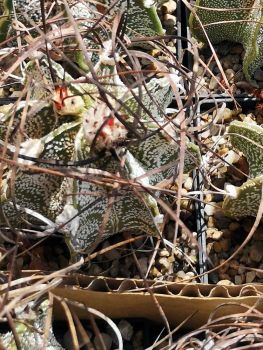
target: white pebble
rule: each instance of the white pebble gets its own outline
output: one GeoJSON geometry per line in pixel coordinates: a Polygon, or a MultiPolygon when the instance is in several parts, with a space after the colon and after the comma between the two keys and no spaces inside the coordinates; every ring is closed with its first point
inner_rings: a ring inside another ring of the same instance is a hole
{"type": "Polygon", "coordinates": [[[232,164],[237,163],[240,158],[240,155],[234,151],[233,150],[229,150],[224,158],[229,164],[232,164]]]}
{"type": "Polygon", "coordinates": [[[130,341],[133,335],[133,328],[131,324],[127,321],[125,320],[121,320],[118,325],[118,327],[122,336],[123,339],[129,341],[130,341]]]}
{"type": "Polygon", "coordinates": [[[256,276],[256,272],[254,271],[248,271],[246,274],[246,283],[250,283],[253,282],[256,276]]]}
{"type": "Polygon", "coordinates": [[[184,183],[184,188],[189,191],[192,189],[193,183],[193,179],[190,177],[188,177],[184,183]]]}
{"type": "Polygon", "coordinates": [[[211,202],[208,204],[206,204],[204,209],[206,214],[209,216],[215,215],[214,214],[216,210],[216,204],[215,202],[211,202]]]}

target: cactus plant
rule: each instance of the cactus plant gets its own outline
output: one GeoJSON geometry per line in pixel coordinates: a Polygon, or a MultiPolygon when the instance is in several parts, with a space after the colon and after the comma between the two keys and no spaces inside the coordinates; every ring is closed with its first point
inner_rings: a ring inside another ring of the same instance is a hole
{"type": "Polygon", "coordinates": [[[263,13],[263,4],[261,0],[239,0],[229,1],[207,0],[197,0],[195,10],[190,17],[190,28],[194,36],[200,40],[206,42],[205,30],[211,43],[218,43],[222,41],[227,40],[241,43],[244,46],[245,52],[243,63],[243,70],[246,77],[249,80],[253,79],[254,72],[263,65],[263,50],[262,46],[263,34],[263,27],[262,23],[263,13]],[[199,20],[203,23],[204,29],[200,26],[199,20]]]}
{"type": "MultiPolygon", "coordinates": [[[[6,218],[14,225],[23,226],[26,219],[31,224],[54,223],[63,230],[73,258],[78,252],[87,252],[98,237],[103,238],[124,230],[141,231],[151,234],[160,234],[162,219],[154,193],[133,190],[133,181],[142,188],[149,185],[155,185],[168,176],[174,175],[178,160],[179,152],[176,140],[178,136],[175,128],[166,126],[165,110],[172,100],[172,91],[169,79],[175,78],[176,74],[168,70],[160,76],[147,77],[140,83],[134,82],[125,86],[118,73],[117,65],[126,54],[119,53],[115,58],[111,57],[111,41],[107,40],[102,43],[94,68],[98,81],[104,83],[99,85],[83,82],[76,82],[60,64],[46,58],[43,54],[41,58],[29,61],[24,70],[25,84],[31,82],[32,90],[31,96],[36,100],[29,103],[24,133],[26,140],[20,144],[20,155],[27,155],[47,160],[58,161],[66,163],[71,161],[78,162],[104,151],[105,156],[78,170],[85,173],[87,166],[96,172],[104,171],[127,181],[127,185],[114,190],[87,180],[71,180],[41,173],[34,174],[30,172],[19,170],[16,175],[15,188],[9,188],[11,170],[6,169],[1,191],[1,223],[6,218]],[[51,63],[57,85],[51,97],[37,81],[37,71],[42,71],[48,86],[52,86],[52,80],[48,68],[51,63]],[[137,138],[134,142],[129,142],[130,137],[137,138]],[[16,208],[11,200],[15,199],[16,208]],[[160,171],[151,172],[160,167],[160,171]],[[110,151],[114,149],[115,157],[110,151]]],[[[15,116],[12,111],[5,113],[0,120],[1,125],[0,136],[2,145],[7,138],[9,151],[14,151],[15,140],[13,133],[8,133],[11,124],[14,132],[18,128],[25,103],[21,102],[16,109],[15,116]]],[[[185,171],[189,171],[200,163],[200,153],[198,147],[189,142],[186,150],[185,171]]],[[[150,34],[153,13],[147,9],[145,13],[151,19],[144,23],[145,36],[150,34]]],[[[20,158],[19,162],[27,161],[20,158]]]]}
{"type": "Polygon", "coordinates": [[[249,214],[256,217],[262,196],[263,174],[263,128],[254,124],[245,122],[234,121],[230,124],[229,129],[230,139],[233,146],[245,155],[248,161],[250,173],[249,172],[250,179],[239,187],[230,186],[226,186],[226,190],[230,189],[229,194],[225,199],[223,204],[223,208],[228,215],[235,217],[249,216],[249,214]]]}
{"type": "MultiPolygon", "coordinates": [[[[72,219],[76,215],[77,217],[69,223],[64,231],[73,256],[74,252],[86,250],[96,238],[103,221],[103,217],[109,205],[111,196],[106,187],[97,186],[87,181],[71,181],[44,174],[33,174],[21,171],[17,174],[15,186],[16,202],[21,208],[31,209],[60,225],[72,219]],[[99,199],[88,193],[100,193],[99,199]]],[[[92,92],[95,100],[94,86],[87,84],[71,84],[65,96],[65,103],[58,100],[57,91],[54,96],[54,107],[49,104],[44,104],[41,110],[34,113],[29,110],[25,133],[30,137],[31,142],[40,140],[41,148],[39,142],[34,144],[40,149],[33,154],[42,158],[62,161],[81,160],[88,158],[91,144],[103,122],[100,118],[102,113],[107,111],[107,107],[98,110],[88,98],[84,102],[76,92],[82,95],[92,92]],[[57,116],[54,114],[53,107],[60,116],[55,129],[57,116]],[[98,123],[94,129],[91,124],[92,119],[98,123]],[[71,99],[77,99],[71,110],[71,99]]],[[[175,131],[169,131],[169,136],[164,132],[159,132],[149,136],[151,132],[156,131],[165,121],[160,112],[170,103],[172,97],[168,79],[164,78],[153,78],[147,85],[148,90],[135,88],[132,92],[136,95],[141,94],[144,104],[153,114],[158,123],[154,122],[148,117],[148,135],[146,139],[128,147],[125,156],[125,162],[124,167],[108,153],[99,161],[88,166],[114,173],[119,172],[122,177],[127,179],[133,179],[139,176],[145,176],[138,182],[144,185],[154,185],[173,174],[179,153],[178,146],[172,139],[176,137],[175,131]],[[167,168],[149,176],[147,172],[156,168],[167,166],[167,168]],[[157,107],[151,102],[154,97],[159,99],[161,106],[157,107]]],[[[146,193],[138,197],[128,188],[117,191],[109,219],[103,231],[103,237],[125,230],[140,230],[152,234],[157,234],[160,229],[161,217],[156,201],[152,195],[146,193]]],[[[135,118],[128,111],[133,112],[138,109],[138,104],[128,89],[120,81],[118,86],[110,85],[109,89],[126,102],[122,110],[124,115],[128,115],[127,122],[131,124],[135,118]]],[[[111,128],[117,125],[119,131],[122,124],[114,117],[112,125],[103,127],[97,139],[96,149],[111,147],[117,141],[111,128]]],[[[201,162],[198,148],[189,142],[186,155],[185,171],[189,171],[201,162]]],[[[5,216],[17,223],[17,212],[11,203],[6,200],[2,206],[5,216]]],[[[53,61],[53,67],[56,67],[58,76],[66,76],[61,67],[53,61]]],[[[16,122],[17,124],[23,107],[16,112],[16,122]]],[[[9,122],[10,118],[6,113],[3,126],[9,122]]],[[[142,114],[141,119],[147,124],[147,114],[142,114]]],[[[127,129],[123,129],[123,138],[127,138],[127,129]]],[[[2,127],[2,141],[5,135],[4,127],[2,127]]],[[[27,154],[21,150],[26,147],[22,143],[20,153],[27,154]]],[[[29,221],[36,222],[30,218],[26,216],[29,221]]]]}
{"type": "MultiPolygon", "coordinates": [[[[37,349],[44,348],[44,340],[43,333],[45,332],[46,322],[49,306],[49,300],[43,300],[36,311],[32,311],[32,309],[29,310],[32,312],[26,311],[16,310],[18,315],[18,316],[14,324],[15,331],[20,343],[20,347],[25,350],[35,348],[37,349]]],[[[1,344],[4,348],[9,349],[17,349],[17,344],[14,336],[12,331],[1,334],[0,335],[1,344]]],[[[48,331],[48,335],[47,340],[45,344],[45,348],[49,350],[62,350],[64,349],[57,340],[54,334],[52,326],[48,331]]],[[[33,302],[29,303],[29,307],[33,307],[33,302]]]]}

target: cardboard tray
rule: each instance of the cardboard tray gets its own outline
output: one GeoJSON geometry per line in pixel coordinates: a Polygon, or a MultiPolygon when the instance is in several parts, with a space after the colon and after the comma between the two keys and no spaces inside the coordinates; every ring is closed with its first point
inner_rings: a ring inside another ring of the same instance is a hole
{"type": "MultiPolygon", "coordinates": [[[[253,306],[257,304],[257,309],[263,312],[263,285],[252,284],[236,286],[223,286],[207,284],[181,284],[170,282],[158,282],[149,280],[147,283],[148,287],[153,291],[168,320],[169,324],[173,327],[178,325],[189,317],[190,318],[183,327],[185,329],[194,329],[205,324],[210,314],[219,306],[223,304],[228,306],[220,308],[216,314],[218,317],[234,313],[245,312],[244,305],[253,306]]],[[[55,288],[52,291],[55,295],[77,301],[89,307],[95,308],[112,318],[145,318],[159,323],[163,322],[152,296],[148,291],[143,280],[134,280],[128,279],[91,277],[79,274],[75,274],[66,278],[63,285],[55,288]]],[[[59,304],[55,302],[54,313],[54,318],[60,320],[66,318],[59,304]]],[[[80,318],[87,318],[87,313],[83,310],[76,308],[76,312],[80,318]]]]}

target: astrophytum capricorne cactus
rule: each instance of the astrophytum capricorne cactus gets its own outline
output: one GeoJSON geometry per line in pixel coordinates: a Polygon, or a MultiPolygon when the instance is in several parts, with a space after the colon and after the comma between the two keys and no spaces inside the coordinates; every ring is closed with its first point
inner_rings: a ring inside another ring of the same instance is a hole
{"type": "Polygon", "coordinates": [[[244,46],[245,52],[243,63],[243,70],[246,77],[249,80],[253,79],[254,72],[263,65],[263,25],[262,21],[263,15],[263,4],[262,0],[233,0],[229,1],[213,0],[196,0],[194,10],[190,17],[190,28],[193,35],[198,39],[207,43],[207,39],[204,30],[212,43],[218,43],[222,41],[227,40],[240,43],[244,46]],[[199,24],[202,23],[203,27],[199,24]]]}
{"type": "Polygon", "coordinates": [[[245,155],[249,164],[249,179],[239,187],[235,187],[227,184],[226,189],[229,194],[225,199],[223,204],[223,208],[228,215],[235,217],[249,216],[251,215],[256,216],[257,214],[262,196],[263,172],[263,128],[254,124],[245,122],[234,121],[230,125],[229,129],[230,139],[233,147],[245,155]]]}
{"type": "MultiPolygon", "coordinates": [[[[24,83],[30,82],[32,99],[29,103],[24,131],[24,139],[20,146],[20,163],[32,162],[21,157],[26,156],[65,165],[68,170],[67,162],[83,162],[75,170],[88,176],[84,179],[69,179],[39,172],[35,173],[21,170],[17,171],[15,185],[10,192],[8,186],[11,177],[9,168],[5,169],[1,192],[1,221],[6,226],[5,217],[15,226],[21,227],[26,222],[43,226],[44,223],[63,232],[72,255],[89,250],[93,242],[122,231],[143,232],[150,234],[160,234],[163,217],[160,213],[156,198],[158,191],[149,192],[144,189],[176,174],[179,154],[176,126],[167,126],[165,110],[171,102],[173,95],[171,85],[171,79],[180,92],[180,78],[174,70],[170,71],[164,65],[160,75],[140,76],[141,82],[132,80],[125,84],[118,73],[117,64],[124,63],[128,52],[120,50],[113,55],[113,42],[109,39],[101,42],[97,59],[93,66],[93,76],[88,73],[88,82],[82,77],[76,81],[60,64],[46,58],[42,53],[28,63],[24,70],[24,83]],[[100,174],[116,176],[116,186],[119,178],[127,182],[126,186],[111,187],[100,182],[100,174]],[[51,87],[52,82],[49,70],[51,64],[56,86],[51,96],[39,83],[39,70],[51,87]],[[85,166],[85,160],[103,152],[103,155],[85,166]],[[95,74],[97,78],[93,85],[90,81],[95,74]]],[[[22,117],[25,102],[19,102],[15,111],[4,112],[1,117],[0,139],[2,146],[8,140],[8,152],[15,152],[16,139],[14,136],[22,117]]],[[[198,147],[188,141],[186,148],[184,171],[189,171],[200,164],[200,153],[198,147]]],[[[144,31],[148,33],[147,27],[152,20],[145,22],[144,31]]],[[[43,166],[53,169],[51,163],[43,166]]],[[[126,40],[131,31],[127,28],[126,40]]],[[[111,37],[110,28],[106,29],[111,37]]]]}

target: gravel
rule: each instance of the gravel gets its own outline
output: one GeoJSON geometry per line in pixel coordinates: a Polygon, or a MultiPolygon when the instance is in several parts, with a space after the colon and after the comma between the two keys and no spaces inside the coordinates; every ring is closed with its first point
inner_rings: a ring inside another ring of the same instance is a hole
{"type": "MultiPolygon", "coordinates": [[[[219,44],[213,45],[222,67],[221,68],[224,72],[231,88],[231,92],[237,95],[248,93],[244,90],[245,86],[244,82],[246,81],[242,70],[242,64],[244,53],[242,45],[237,43],[228,42],[224,42],[219,44]]],[[[214,59],[211,60],[212,54],[211,50],[208,47],[204,46],[199,49],[199,57],[205,64],[210,61],[208,66],[209,70],[200,65],[197,72],[198,77],[197,88],[200,96],[208,96],[212,94],[217,94],[224,95],[225,93],[224,88],[218,83],[221,82],[225,87],[225,85],[221,71],[214,59]]],[[[254,79],[254,85],[260,88],[263,88],[263,70],[259,69],[255,72],[254,79]]]]}
{"type": "MultiPolygon", "coordinates": [[[[250,283],[263,283],[263,223],[261,222],[250,242],[228,263],[225,262],[231,255],[237,251],[251,229],[255,219],[253,218],[244,218],[237,220],[232,218],[226,217],[221,209],[222,201],[222,196],[218,196],[209,192],[205,197],[205,211],[207,228],[206,232],[207,246],[207,253],[214,266],[225,264],[221,267],[210,277],[210,282],[224,285],[250,283]]],[[[202,141],[209,145],[213,152],[204,151],[206,162],[207,177],[209,175],[210,182],[219,189],[223,189],[225,183],[231,183],[232,185],[239,186],[246,180],[246,176],[241,174],[225,163],[233,164],[239,169],[248,175],[248,165],[244,157],[233,150],[231,145],[226,137],[221,137],[221,142],[217,142],[217,138],[211,135],[205,139],[202,134],[202,141]],[[214,156],[215,153],[219,154],[224,160],[220,160],[214,156]]],[[[222,118],[218,124],[224,125],[223,129],[227,131],[228,123],[233,120],[243,120],[252,122],[258,125],[261,120],[259,112],[251,107],[251,110],[243,111],[239,110],[235,111],[228,107],[226,112],[232,117],[222,118]]],[[[213,121],[213,112],[204,115],[206,122],[213,121]]],[[[207,186],[204,191],[215,191],[215,188],[207,186]]]]}

